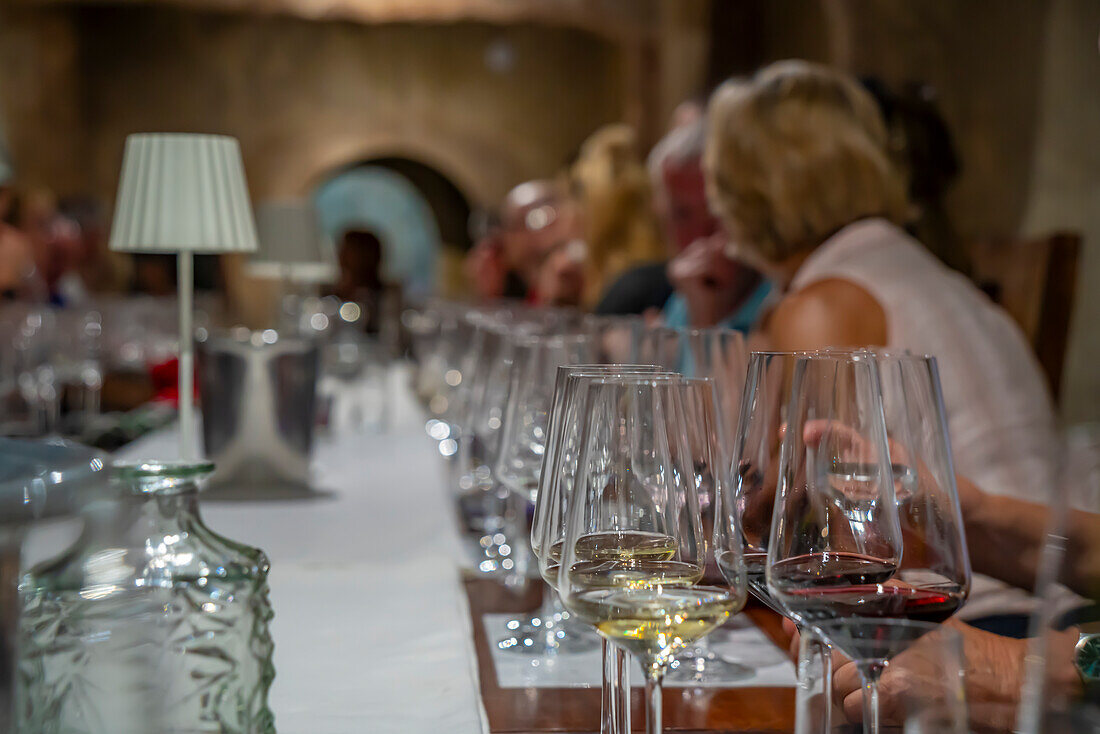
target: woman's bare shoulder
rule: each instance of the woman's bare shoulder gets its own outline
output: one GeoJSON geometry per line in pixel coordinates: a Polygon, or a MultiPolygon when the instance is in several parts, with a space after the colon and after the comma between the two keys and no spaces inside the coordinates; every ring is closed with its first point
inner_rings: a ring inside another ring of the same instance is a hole
{"type": "Polygon", "coordinates": [[[888,330],[886,314],[881,305],[868,291],[852,281],[839,278],[828,278],[810,284],[784,297],[776,307],[768,320],[767,331],[774,348],[782,350],[807,350],[835,347],[882,346],[888,343],[888,330]]]}

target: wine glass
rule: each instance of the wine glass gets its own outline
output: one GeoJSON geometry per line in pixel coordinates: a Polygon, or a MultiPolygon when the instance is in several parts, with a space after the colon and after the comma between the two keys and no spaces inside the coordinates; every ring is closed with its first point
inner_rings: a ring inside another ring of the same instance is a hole
{"type": "MultiPolygon", "coordinates": [[[[591,351],[591,341],[587,334],[535,335],[521,334],[512,338],[512,361],[504,419],[500,431],[501,441],[494,469],[494,478],[512,494],[509,500],[513,509],[508,515],[518,520],[527,517],[526,508],[536,501],[547,442],[554,387],[559,367],[587,361],[591,351]]],[[[547,655],[563,650],[579,650],[589,646],[590,640],[567,633],[560,623],[563,617],[553,594],[545,594],[542,608],[537,614],[510,620],[506,625],[512,633],[497,644],[504,651],[535,655],[547,655]]],[[[519,543],[517,526],[513,532],[504,535],[514,543],[519,543]]]]}
{"type": "MultiPolygon", "coordinates": [[[[885,399],[878,358],[871,352],[809,355],[796,359],[778,469],[779,478],[768,548],[766,575],[769,590],[794,617],[811,626],[856,662],[865,684],[864,727],[866,732],[879,732],[878,679],[891,658],[927,632],[928,625],[893,625],[882,620],[907,619],[937,624],[950,616],[965,598],[969,585],[969,573],[942,413],[934,372],[900,369],[886,381],[885,399]],[[902,464],[892,465],[883,403],[892,405],[891,423],[897,437],[893,445],[902,464]],[[922,386],[925,396],[913,395],[922,386]]],[[[887,371],[894,366],[883,356],[887,371]]]]}
{"type": "MultiPolygon", "coordinates": [[[[670,363],[675,362],[677,369],[686,376],[712,379],[715,401],[712,422],[716,429],[716,440],[724,466],[729,468],[730,424],[736,420],[744,383],[747,353],[743,334],[734,330],[718,327],[701,329],[657,329],[647,335],[645,351],[670,363]]],[[[709,637],[705,637],[683,652],[671,666],[673,674],[677,679],[688,678],[697,683],[716,681],[728,682],[751,674],[751,669],[735,661],[726,659],[712,649],[709,637]]],[[[701,479],[699,498],[705,529],[709,531],[714,525],[714,485],[701,479]]]]}
{"type": "MultiPolygon", "coordinates": [[[[794,364],[801,352],[754,352],[749,359],[740,408],[733,422],[729,444],[732,481],[715,497],[714,524],[715,557],[720,571],[726,575],[726,554],[731,549],[743,554],[749,590],[756,599],[777,613],[790,617],[790,613],[769,592],[765,579],[766,556],[776,487],[781,428],[786,422],[794,364]]],[[[831,730],[831,654],[827,644],[808,627],[799,624],[800,644],[797,674],[795,731],[801,734],[828,734],[831,730]]]]}
{"type": "MultiPolygon", "coordinates": [[[[578,365],[559,367],[555,383],[554,400],[548,422],[548,438],[532,522],[532,550],[539,563],[540,573],[552,591],[551,598],[560,606],[557,589],[568,502],[576,472],[580,426],[579,411],[583,409],[588,384],[596,379],[639,377],[650,380],[679,379],[679,375],[658,372],[653,365],[578,365]]],[[[601,728],[603,734],[630,734],[629,679],[625,652],[603,639],[603,694],[601,728]]]]}
{"type": "Polygon", "coordinates": [[[583,327],[593,338],[595,351],[594,358],[598,363],[609,364],[632,363],[638,359],[639,341],[645,331],[645,322],[641,315],[590,315],[584,317],[583,327]]]}
{"type": "Polygon", "coordinates": [[[559,571],[559,589],[565,606],[581,620],[595,627],[601,636],[638,657],[646,676],[647,733],[661,732],[661,685],[666,669],[675,654],[715,629],[744,605],[744,585],[721,588],[700,586],[707,559],[707,543],[703,534],[697,494],[695,464],[714,467],[715,482],[725,481],[713,442],[691,440],[688,422],[698,418],[689,407],[714,400],[707,380],[650,380],[629,378],[592,380],[587,389],[582,412],[581,448],[574,488],[568,497],[568,516],[559,571]],[[691,391],[702,391],[704,395],[689,397],[691,391]]]}

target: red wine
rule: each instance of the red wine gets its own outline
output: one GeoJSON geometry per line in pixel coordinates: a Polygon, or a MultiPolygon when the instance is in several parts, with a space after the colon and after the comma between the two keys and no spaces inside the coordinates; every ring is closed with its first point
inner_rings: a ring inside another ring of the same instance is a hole
{"type": "Polygon", "coordinates": [[[948,583],[917,587],[895,579],[896,565],[891,562],[851,553],[818,553],[784,560],[772,567],[773,582],[780,589],[782,602],[791,612],[808,620],[838,619],[848,617],[875,617],[904,618],[937,623],[947,619],[961,604],[964,598],[963,590],[956,584],[948,583]]]}
{"type": "Polygon", "coordinates": [[[777,562],[773,568],[773,579],[784,591],[788,587],[844,587],[880,584],[892,578],[897,569],[895,563],[870,556],[845,552],[825,552],[802,555],[777,562]]]}

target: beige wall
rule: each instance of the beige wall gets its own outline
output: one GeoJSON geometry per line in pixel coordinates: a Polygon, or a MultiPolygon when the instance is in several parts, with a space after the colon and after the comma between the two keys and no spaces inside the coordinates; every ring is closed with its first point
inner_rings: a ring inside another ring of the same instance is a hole
{"type": "Polygon", "coordinates": [[[500,29],[482,25],[428,26],[408,25],[364,26],[348,23],[314,23],[288,18],[250,18],[165,11],[84,11],[86,19],[102,18],[109,33],[86,33],[82,66],[89,93],[88,117],[96,189],[111,191],[124,135],[135,130],[169,129],[222,131],[240,137],[254,197],[303,194],[329,169],[377,155],[400,155],[420,160],[448,175],[473,201],[492,201],[517,181],[551,173],[595,126],[618,117],[621,105],[616,57],[607,44],[581,32],[527,27],[500,29]],[[487,46],[497,41],[512,45],[516,66],[507,73],[491,72],[484,61],[487,46]]]}
{"type": "Polygon", "coordinates": [[[1044,30],[1046,48],[1041,66],[1042,86],[1033,169],[1023,221],[1027,232],[1044,232],[1056,228],[1070,228],[1084,233],[1084,246],[1079,266],[1077,291],[1064,379],[1063,417],[1068,421],[1100,420],[1100,51],[1097,44],[1100,31],[1100,3],[1095,0],[1054,0],[1044,30]]]}
{"type": "Polygon", "coordinates": [[[78,50],[77,33],[69,12],[58,9],[38,11],[19,10],[0,3],[0,117],[11,156],[24,184],[31,186],[47,186],[70,192],[80,190],[84,184],[84,170],[73,162],[83,161],[84,143],[79,105],[80,91],[77,58],[78,50]]]}
{"type": "MultiPolygon", "coordinates": [[[[256,17],[155,8],[88,7],[76,10],[78,45],[68,40],[46,53],[52,66],[69,70],[54,77],[0,70],[0,88],[10,89],[3,99],[10,141],[24,176],[46,180],[63,189],[84,187],[112,199],[125,135],[138,131],[204,131],[239,136],[254,198],[301,195],[331,169],[373,156],[396,155],[418,159],[450,177],[474,203],[492,202],[519,180],[552,174],[597,125],[620,118],[623,108],[622,60],[613,43],[578,30],[536,26],[496,27],[482,24],[366,26],[348,22],[314,22],[285,17],[256,17]],[[58,154],[48,161],[40,153],[52,143],[41,123],[48,113],[43,103],[33,108],[20,101],[28,88],[58,99],[66,117],[61,138],[71,145],[84,144],[84,155],[58,154]],[[501,73],[487,69],[485,51],[493,43],[511,46],[515,67],[501,73]],[[79,53],[78,63],[64,66],[64,54],[79,53]]],[[[36,25],[32,34],[11,32],[25,50],[29,36],[42,36],[47,26],[36,25]]],[[[63,13],[39,10],[40,16],[55,15],[64,23],[63,13]]],[[[5,55],[25,52],[4,43],[5,55]]]]}

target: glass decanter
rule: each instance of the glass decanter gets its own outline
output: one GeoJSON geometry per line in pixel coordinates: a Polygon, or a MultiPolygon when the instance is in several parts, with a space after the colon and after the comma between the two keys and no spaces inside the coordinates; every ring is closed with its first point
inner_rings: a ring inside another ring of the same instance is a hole
{"type": "Polygon", "coordinates": [[[60,556],[28,571],[20,583],[21,607],[16,695],[16,732],[147,734],[151,732],[242,734],[274,732],[274,721],[266,698],[274,676],[267,578],[269,563],[263,551],[226,539],[205,527],[198,510],[199,484],[214,468],[208,461],[117,464],[110,494],[89,503],[84,531],[74,546],[60,556]]]}

